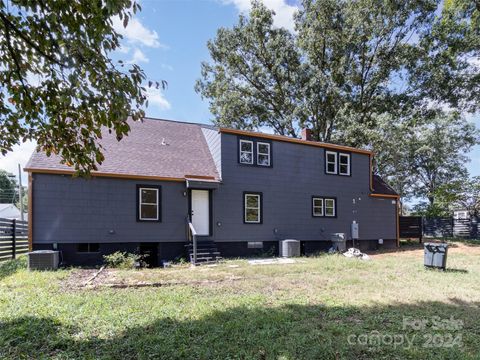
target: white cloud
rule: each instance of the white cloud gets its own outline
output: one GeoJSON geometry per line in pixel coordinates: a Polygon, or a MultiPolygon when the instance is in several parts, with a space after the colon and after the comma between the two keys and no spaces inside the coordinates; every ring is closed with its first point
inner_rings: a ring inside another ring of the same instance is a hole
{"type": "Polygon", "coordinates": [[[128,63],[133,64],[138,64],[142,62],[147,63],[149,62],[149,60],[146,56],[140,49],[136,48],[134,52],[133,57],[132,59],[128,61],[128,63]]]}
{"type": "Polygon", "coordinates": [[[135,43],[144,45],[149,47],[158,48],[166,48],[166,45],[160,43],[158,35],[156,31],[150,30],[143,25],[137,18],[130,19],[126,28],[123,25],[123,21],[118,17],[114,17],[112,20],[114,29],[120,34],[128,41],[131,43],[135,43]]]}
{"type": "MultiPolygon", "coordinates": [[[[264,5],[275,12],[274,25],[280,27],[284,27],[292,32],[294,29],[294,21],[293,16],[298,7],[290,5],[284,0],[263,0],[264,5]]],[[[223,3],[230,4],[234,4],[241,13],[248,13],[251,8],[251,0],[223,0],[223,3]]]]}
{"type": "Polygon", "coordinates": [[[161,63],[160,66],[162,69],[166,69],[167,70],[172,71],[174,70],[173,66],[170,65],[165,63],[161,63]]]}
{"type": "Polygon", "coordinates": [[[22,184],[24,186],[28,185],[28,178],[26,174],[23,170],[29,159],[36,147],[36,142],[27,141],[27,142],[14,146],[12,151],[8,153],[4,156],[0,154],[0,169],[5,170],[9,172],[15,174],[18,180],[18,164],[20,164],[22,171],[22,184]]]}
{"type": "Polygon", "coordinates": [[[146,91],[146,95],[148,99],[149,105],[153,105],[156,106],[162,110],[167,110],[171,108],[171,104],[168,101],[164,96],[161,90],[153,87],[147,87],[146,91]]]}

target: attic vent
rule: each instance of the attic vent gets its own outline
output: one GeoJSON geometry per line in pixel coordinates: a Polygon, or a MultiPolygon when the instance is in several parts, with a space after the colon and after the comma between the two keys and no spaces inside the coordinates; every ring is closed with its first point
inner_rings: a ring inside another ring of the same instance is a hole
{"type": "Polygon", "coordinates": [[[163,146],[167,146],[170,144],[166,143],[166,142],[165,138],[162,138],[162,140],[161,145],[163,146]]]}

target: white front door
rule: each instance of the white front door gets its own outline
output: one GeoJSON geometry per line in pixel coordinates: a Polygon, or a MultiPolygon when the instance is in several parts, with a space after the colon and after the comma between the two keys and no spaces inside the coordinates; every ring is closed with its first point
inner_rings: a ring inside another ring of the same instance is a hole
{"type": "Polygon", "coordinates": [[[209,196],[209,190],[191,190],[191,215],[192,223],[198,235],[209,235],[210,220],[209,215],[210,211],[209,196]]]}

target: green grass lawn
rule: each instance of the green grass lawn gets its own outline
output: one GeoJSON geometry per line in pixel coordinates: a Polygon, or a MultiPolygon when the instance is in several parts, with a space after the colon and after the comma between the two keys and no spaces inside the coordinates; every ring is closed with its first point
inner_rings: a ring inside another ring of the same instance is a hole
{"type": "Polygon", "coordinates": [[[469,243],[454,243],[447,260],[450,271],[425,270],[422,264],[423,250],[408,246],[400,253],[374,255],[369,262],[332,255],[298,259],[296,264],[251,266],[244,260],[228,261],[215,267],[190,268],[186,265],[168,269],[107,271],[96,279],[93,287],[83,287],[85,280],[77,268],[52,272],[28,272],[22,265],[22,261],[0,265],[0,359],[162,359],[233,359],[369,359],[373,358],[392,359],[457,359],[480,358],[480,247],[469,243]],[[431,322],[446,319],[462,320],[460,329],[436,329],[431,322]],[[421,328],[403,327],[406,320],[417,320],[421,328]],[[113,288],[114,284],[133,285],[125,288],[113,288]],[[139,284],[156,286],[132,287],[139,284]]]}

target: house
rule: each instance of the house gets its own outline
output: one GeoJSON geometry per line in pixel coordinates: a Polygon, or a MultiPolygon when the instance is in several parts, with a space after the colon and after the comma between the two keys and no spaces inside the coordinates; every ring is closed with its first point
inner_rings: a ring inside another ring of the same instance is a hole
{"type": "Polygon", "coordinates": [[[457,209],[453,211],[453,218],[456,220],[465,220],[470,218],[470,214],[468,210],[464,209],[457,209]]]}
{"type": "MultiPolygon", "coordinates": [[[[0,218],[21,220],[22,218],[20,209],[17,208],[14,204],[8,203],[0,203],[0,218]]],[[[25,212],[23,218],[26,222],[28,219],[28,214],[25,212]]]]}
{"type": "Polygon", "coordinates": [[[300,139],[240,130],[213,127],[206,125],[146,118],[143,122],[130,122],[131,133],[120,142],[106,132],[102,138],[105,160],[90,179],[72,177],[73,171],[54,156],[48,157],[43,153],[34,153],[28,163],[31,229],[30,240],[33,249],[60,249],[65,262],[71,264],[94,264],[102,261],[102,255],[118,250],[150,254],[151,265],[184,255],[189,245],[189,232],[192,227],[196,233],[200,253],[213,259],[220,254],[224,257],[247,256],[260,252],[277,252],[279,239],[296,239],[301,241],[302,252],[307,254],[329,249],[332,234],[343,233],[351,240],[351,226],[354,221],[360,227],[357,245],[362,248],[393,247],[398,244],[397,194],[377,176],[372,176],[371,164],[373,155],[370,151],[312,141],[309,130],[304,130],[300,139]]]}

